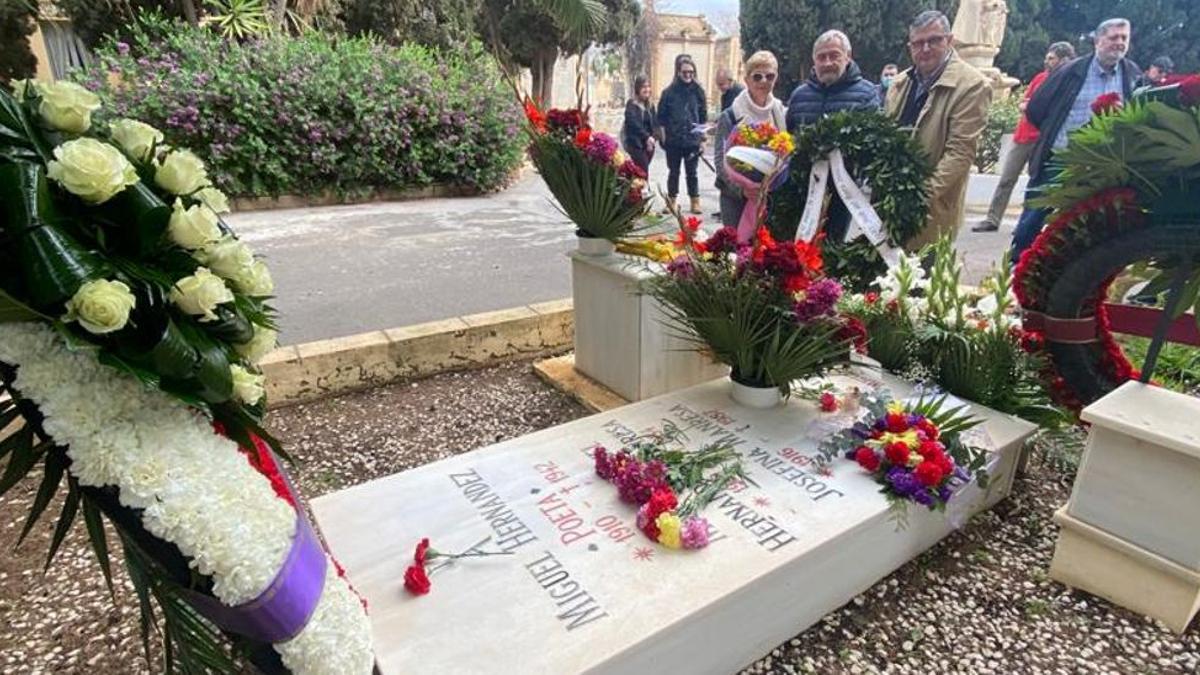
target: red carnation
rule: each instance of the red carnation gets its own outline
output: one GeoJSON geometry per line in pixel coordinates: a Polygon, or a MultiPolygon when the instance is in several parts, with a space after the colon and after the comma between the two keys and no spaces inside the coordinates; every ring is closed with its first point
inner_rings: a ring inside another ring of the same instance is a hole
{"type": "Polygon", "coordinates": [[[886,417],[886,422],[889,433],[902,433],[910,429],[905,415],[901,413],[889,412],[886,417]]]}
{"type": "Polygon", "coordinates": [[[414,556],[414,560],[417,565],[424,565],[426,561],[428,551],[430,547],[430,542],[428,538],[423,538],[417,545],[414,556]]]}
{"type": "Polygon", "coordinates": [[[415,595],[422,595],[426,594],[430,591],[431,585],[430,581],[423,566],[419,565],[412,565],[407,568],[404,577],[404,587],[411,593],[415,595]]]}
{"type": "Polygon", "coordinates": [[[837,411],[838,407],[838,400],[831,392],[825,392],[820,395],[819,402],[820,410],[823,412],[829,413],[837,411]]]}
{"type": "Polygon", "coordinates": [[[703,221],[699,218],[694,216],[688,216],[685,220],[685,228],[689,231],[693,233],[699,228],[703,221]]]}
{"type": "Polygon", "coordinates": [[[589,143],[590,143],[592,134],[591,129],[587,128],[581,128],[575,135],[574,142],[577,147],[582,148],[586,148],[589,143]]]}
{"type": "Polygon", "coordinates": [[[911,453],[909,447],[905,444],[901,442],[895,442],[887,445],[885,451],[886,457],[891,464],[899,466],[903,466],[907,464],[909,457],[911,453]]]}
{"type": "Polygon", "coordinates": [[[938,459],[937,463],[946,477],[954,473],[955,465],[953,458],[946,454],[942,454],[938,459]]]}
{"type": "Polygon", "coordinates": [[[871,472],[876,471],[879,467],[880,463],[880,459],[876,452],[870,448],[865,446],[860,446],[855,453],[855,459],[861,467],[871,472]]]}
{"type": "Polygon", "coordinates": [[[673,491],[669,488],[661,488],[654,490],[648,502],[648,510],[649,520],[652,522],[657,519],[658,515],[675,509],[678,504],[677,498],[673,491]]]}
{"type": "Polygon", "coordinates": [[[915,468],[914,475],[921,484],[927,487],[933,487],[938,485],[942,480],[945,474],[939,464],[931,461],[924,461],[915,468]]]}
{"type": "Polygon", "coordinates": [[[916,425],[918,429],[925,434],[926,439],[933,441],[939,440],[940,432],[936,425],[935,425],[927,419],[922,418],[916,425]]]}
{"type": "Polygon", "coordinates": [[[944,455],[944,452],[941,445],[934,441],[923,441],[918,448],[918,453],[927,460],[936,460],[944,455]]]}
{"type": "Polygon", "coordinates": [[[866,326],[858,317],[845,317],[843,322],[838,331],[837,338],[842,341],[847,341],[851,342],[858,353],[866,354],[868,349],[868,334],[866,326]]]}
{"type": "Polygon", "coordinates": [[[1121,94],[1114,92],[1099,95],[1092,103],[1091,108],[1094,115],[1101,115],[1114,112],[1120,108],[1122,103],[1121,94]]]}
{"type": "Polygon", "coordinates": [[[869,305],[873,305],[877,303],[879,299],[879,294],[875,292],[867,292],[864,297],[865,302],[869,305]]]}

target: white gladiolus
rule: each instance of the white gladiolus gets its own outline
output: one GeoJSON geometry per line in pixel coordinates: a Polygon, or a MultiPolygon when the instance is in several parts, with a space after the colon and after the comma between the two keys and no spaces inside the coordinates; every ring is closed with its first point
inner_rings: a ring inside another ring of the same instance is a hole
{"type": "MultiPolygon", "coordinates": [[[[18,367],[15,385],[45,416],[44,428],[56,442],[67,447],[71,472],[84,486],[116,486],[121,504],[140,509],[143,526],[154,535],[176,546],[191,559],[198,572],[212,576],[216,598],[230,607],[257,598],[275,578],[287,555],[296,529],[296,512],[273,492],[268,479],[254,470],[232,441],[214,434],[208,420],[186,405],[157,390],[148,390],[133,378],[98,363],[92,351],[69,351],[54,329],[39,323],[0,323],[0,360],[18,367]]],[[[327,673],[369,674],[373,666],[370,625],[359,601],[329,562],[322,594],[309,621],[296,637],[273,645],[287,668],[298,675],[323,675],[327,673]]]]}

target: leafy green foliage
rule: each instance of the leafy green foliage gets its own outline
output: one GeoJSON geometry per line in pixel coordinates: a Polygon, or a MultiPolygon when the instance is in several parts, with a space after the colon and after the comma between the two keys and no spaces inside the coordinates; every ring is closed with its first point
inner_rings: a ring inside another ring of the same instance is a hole
{"type": "MultiPolygon", "coordinates": [[[[770,193],[768,222],[772,235],[779,240],[793,240],[804,209],[812,166],[835,149],[841,149],[848,171],[858,184],[872,186],[872,205],[883,222],[891,245],[901,246],[919,232],[925,223],[928,211],[927,181],[932,172],[926,154],[916,141],[881,112],[837,112],[797,131],[795,138],[796,149],[790,162],[788,181],[770,193]]],[[[848,289],[861,291],[888,268],[877,250],[863,237],[844,243],[841,231],[823,239],[822,252],[828,274],[838,279],[848,289]]],[[[827,205],[822,227],[827,229],[829,214],[836,212],[827,205]]]]}
{"type": "Polygon", "coordinates": [[[986,125],[977,147],[975,165],[980,172],[990,172],[996,169],[1001,153],[1003,135],[1013,133],[1021,117],[1021,113],[1018,104],[1023,93],[1018,89],[1004,99],[994,100],[989,109],[986,125]]]}
{"type": "Polygon", "coordinates": [[[30,47],[29,38],[36,28],[37,3],[32,0],[8,0],[0,3],[0,44],[6,45],[0,52],[0,82],[31,77],[35,74],[36,60],[30,47]]]}
{"type": "Polygon", "coordinates": [[[582,235],[615,241],[634,232],[637,227],[637,220],[646,213],[648,199],[631,203],[627,198],[628,189],[611,166],[601,165],[589,159],[569,142],[564,142],[555,134],[539,134],[534,137],[531,148],[531,156],[540,174],[556,200],[555,206],[578,227],[582,235]]]}
{"type": "Polygon", "coordinates": [[[754,483],[745,472],[740,453],[731,445],[719,442],[707,444],[696,450],[688,450],[685,446],[686,434],[672,422],[664,421],[661,429],[641,436],[625,448],[637,459],[644,462],[660,461],[667,467],[666,479],[672,489],[681,499],[677,513],[681,517],[699,513],[719,494],[736,480],[754,483]]]}
{"type": "Polygon", "coordinates": [[[815,321],[798,324],[793,314],[785,308],[792,305],[772,281],[752,272],[733,273],[730,263],[697,263],[692,273],[686,276],[662,275],[649,280],[646,290],[662,302],[667,325],[681,338],[711,352],[716,360],[731,367],[735,381],[751,386],[778,386],[788,395],[792,382],[818,375],[848,357],[849,343],[839,336],[840,327],[829,322],[815,321]]]}
{"type": "Polygon", "coordinates": [[[214,27],[223,37],[240,40],[263,36],[272,29],[265,0],[204,0],[210,12],[201,21],[201,25],[214,27]]]}
{"type": "Polygon", "coordinates": [[[524,151],[518,129],[520,114],[509,89],[500,80],[494,60],[477,44],[446,52],[410,44],[395,48],[367,38],[339,39],[312,31],[296,38],[276,33],[252,43],[231,43],[210,30],[147,18],[132,28],[128,54],[112,41],[97,50],[101,61],[96,69],[76,76],[87,86],[96,90],[106,105],[107,119],[130,116],[162,129],[169,145],[188,147],[204,159],[217,186],[233,196],[332,193],[346,195],[376,189],[396,189],[442,183],[493,189],[506,183],[524,151]],[[138,82],[136,89],[119,83],[138,82]]]}
{"type": "Polygon", "coordinates": [[[883,65],[890,62],[903,64],[906,57],[907,26],[916,15],[925,9],[938,8],[951,17],[955,0],[891,0],[887,2],[872,0],[841,0],[835,3],[824,0],[798,0],[787,2],[772,0],[742,0],[740,7],[741,38],[745,55],[763,49],[772,51],[780,61],[780,78],[776,86],[776,95],[786,100],[788,95],[810,73],[813,41],[824,31],[836,28],[846,33],[851,40],[854,58],[868,79],[876,82],[883,65]]]}
{"type": "MultiPolygon", "coordinates": [[[[1200,350],[1186,345],[1165,344],[1159,355],[1154,374],[1154,381],[1165,387],[1184,394],[1200,395],[1200,350]]],[[[1145,361],[1150,339],[1133,336],[1123,335],[1117,338],[1127,356],[1135,366],[1139,366],[1145,361]]]]}

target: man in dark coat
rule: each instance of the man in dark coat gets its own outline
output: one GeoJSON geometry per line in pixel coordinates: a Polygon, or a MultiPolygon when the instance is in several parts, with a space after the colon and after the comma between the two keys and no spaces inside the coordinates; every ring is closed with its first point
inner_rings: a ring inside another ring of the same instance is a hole
{"type": "Polygon", "coordinates": [[[787,103],[787,124],[789,132],[795,133],[799,127],[810,125],[829,114],[845,110],[878,110],[880,106],[877,90],[874,84],[863,78],[858,65],[853,62],[850,41],[842,31],[830,30],[818,37],[813,47],[813,70],[807,81],[796,88],[787,103]]]}
{"type": "MultiPolygon", "coordinates": [[[[1069,133],[1085,125],[1093,115],[1092,104],[1100,95],[1118,93],[1122,102],[1128,101],[1142,69],[1125,57],[1130,48],[1131,26],[1127,19],[1115,18],[1104,21],[1097,27],[1094,37],[1095,54],[1075,59],[1050,74],[1029,101],[1024,115],[1040,133],[1028,166],[1029,180],[1026,195],[1026,203],[1040,194],[1042,185],[1053,182],[1059,172],[1049,164],[1053,151],[1067,146],[1069,133]]],[[[1041,231],[1048,211],[1026,206],[1013,234],[1012,259],[1017,261],[1023,251],[1031,245],[1041,231]]]]}
{"type": "Polygon", "coordinates": [[[700,214],[699,181],[697,171],[703,136],[694,127],[707,121],[706,97],[704,91],[696,82],[696,67],[692,57],[686,54],[681,54],[675,58],[675,79],[661,94],[658,111],[658,122],[664,133],[663,145],[668,165],[668,198],[673,205],[678,195],[680,166],[684,165],[688,193],[691,200],[691,213],[700,214]]]}
{"type": "Polygon", "coordinates": [[[718,89],[721,93],[720,102],[720,112],[730,107],[739,94],[745,89],[742,85],[734,81],[733,76],[728,68],[722,67],[717,70],[715,77],[715,82],[718,89]]]}

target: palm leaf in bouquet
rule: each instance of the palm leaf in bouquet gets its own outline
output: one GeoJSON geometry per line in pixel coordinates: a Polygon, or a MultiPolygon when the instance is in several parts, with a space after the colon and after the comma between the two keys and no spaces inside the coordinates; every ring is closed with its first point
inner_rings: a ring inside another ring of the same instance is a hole
{"type": "Polygon", "coordinates": [[[634,232],[637,228],[637,220],[646,214],[647,201],[639,199],[631,201],[629,188],[611,165],[600,164],[591,160],[578,148],[550,134],[536,136],[531,147],[531,152],[535,165],[555,198],[557,208],[574,223],[583,235],[615,241],[634,232]]]}

